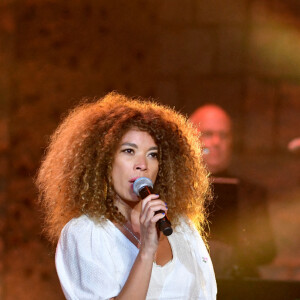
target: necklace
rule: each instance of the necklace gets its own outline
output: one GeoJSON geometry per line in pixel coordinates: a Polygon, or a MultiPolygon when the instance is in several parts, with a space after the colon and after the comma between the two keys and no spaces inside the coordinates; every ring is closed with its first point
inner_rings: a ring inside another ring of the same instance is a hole
{"type": "Polygon", "coordinates": [[[123,226],[132,236],[138,243],[140,246],[141,244],[141,242],[135,234],[124,224],[123,225],[123,226]]]}

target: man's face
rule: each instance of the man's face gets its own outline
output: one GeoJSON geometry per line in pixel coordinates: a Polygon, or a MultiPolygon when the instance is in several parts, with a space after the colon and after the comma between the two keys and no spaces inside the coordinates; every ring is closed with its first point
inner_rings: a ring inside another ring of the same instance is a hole
{"type": "Polygon", "coordinates": [[[213,174],[224,171],[226,169],[227,169],[230,163],[232,150],[232,141],[231,122],[229,118],[225,112],[221,109],[217,107],[213,106],[205,106],[195,114],[191,116],[191,121],[197,126],[201,133],[201,140],[204,146],[204,151],[203,158],[209,171],[213,174]]]}

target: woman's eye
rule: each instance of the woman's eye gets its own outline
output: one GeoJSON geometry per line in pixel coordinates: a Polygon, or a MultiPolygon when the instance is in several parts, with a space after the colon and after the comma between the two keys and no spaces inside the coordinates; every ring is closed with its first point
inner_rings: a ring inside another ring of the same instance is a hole
{"type": "Polygon", "coordinates": [[[157,158],[158,157],[158,153],[157,152],[153,152],[148,155],[154,158],[157,158]]]}
{"type": "Polygon", "coordinates": [[[134,151],[133,149],[123,149],[122,152],[131,154],[135,152],[134,151]]]}

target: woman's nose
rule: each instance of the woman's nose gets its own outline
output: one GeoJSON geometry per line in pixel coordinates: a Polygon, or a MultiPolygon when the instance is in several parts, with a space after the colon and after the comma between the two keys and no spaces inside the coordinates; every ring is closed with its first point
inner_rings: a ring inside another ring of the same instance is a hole
{"type": "Polygon", "coordinates": [[[147,162],[145,158],[140,158],[136,161],[135,165],[135,169],[137,170],[141,170],[142,171],[147,170],[147,162]]]}

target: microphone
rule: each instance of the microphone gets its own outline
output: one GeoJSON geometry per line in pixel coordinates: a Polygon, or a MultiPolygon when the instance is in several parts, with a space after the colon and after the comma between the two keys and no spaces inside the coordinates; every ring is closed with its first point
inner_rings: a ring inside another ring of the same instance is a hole
{"type": "MultiPolygon", "coordinates": [[[[141,178],[136,179],[133,184],[133,189],[136,195],[143,199],[147,197],[148,195],[153,194],[153,184],[151,180],[149,178],[145,177],[139,177],[141,178]]],[[[173,230],[171,226],[171,222],[169,220],[166,215],[163,218],[157,221],[156,225],[159,230],[162,231],[165,236],[168,236],[172,234],[173,230]]],[[[160,211],[155,212],[155,214],[162,213],[166,213],[162,210],[158,210],[160,211]]]]}
{"type": "Polygon", "coordinates": [[[209,148],[205,147],[204,146],[202,153],[204,155],[208,155],[210,152],[209,148]]]}

